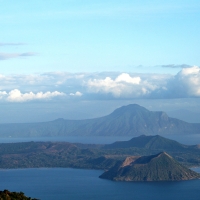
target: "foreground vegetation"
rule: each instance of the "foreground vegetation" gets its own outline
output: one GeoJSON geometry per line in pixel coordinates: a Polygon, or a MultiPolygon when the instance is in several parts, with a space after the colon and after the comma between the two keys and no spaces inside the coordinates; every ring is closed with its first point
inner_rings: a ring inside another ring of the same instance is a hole
{"type": "Polygon", "coordinates": [[[40,199],[33,198],[33,199],[30,197],[26,197],[23,192],[18,192],[20,193],[16,192],[11,192],[7,190],[3,190],[5,191],[0,191],[0,200],[38,200],[40,199]]]}

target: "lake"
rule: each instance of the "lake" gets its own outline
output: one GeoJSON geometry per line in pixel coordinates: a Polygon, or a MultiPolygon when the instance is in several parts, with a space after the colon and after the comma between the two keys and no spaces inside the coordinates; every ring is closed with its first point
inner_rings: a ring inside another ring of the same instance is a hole
{"type": "MultiPolygon", "coordinates": [[[[200,180],[196,180],[175,182],[116,182],[97,178],[104,171],[96,170],[91,170],[64,168],[42,168],[40,169],[24,169],[0,170],[0,190],[7,189],[11,191],[24,192],[26,196],[30,196],[44,200],[74,200],[78,199],[87,200],[91,199],[100,200],[120,200],[124,199],[129,200],[135,199],[136,200],[171,200],[169,199],[178,200],[198,200],[200,196],[200,180]]],[[[196,171],[200,172],[200,168],[195,168],[196,171]]]]}
{"type": "MultiPolygon", "coordinates": [[[[58,137],[35,137],[13,138],[15,137],[0,138],[0,143],[11,143],[20,142],[39,141],[49,141],[56,142],[54,141],[77,143],[97,144],[109,144],[118,141],[126,141],[131,139],[136,136],[91,136],[62,136],[58,137]]],[[[170,139],[175,140],[183,144],[192,145],[196,144],[200,144],[200,134],[193,134],[189,135],[162,135],[162,136],[170,139]]]]}
{"type": "MultiPolygon", "coordinates": [[[[176,182],[116,182],[97,178],[104,172],[100,170],[91,170],[63,168],[42,168],[38,169],[20,169],[0,170],[0,190],[7,189],[11,191],[24,192],[26,196],[34,197],[43,200],[63,200],[67,199],[71,200],[75,199],[90,200],[88,199],[103,200],[119,200],[124,199],[129,200],[171,200],[169,199],[178,200],[198,200],[200,196],[200,180],[196,180],[176,182]]],[[[8,138],[0,139],[0,142],[15,142],[38,141],[66,141],[71,142],[94,143],[110,143],[121,140],[128,140],[132,137],[53,137],[51,138],[8,138]]],[[[177,136],[177,138],[170,138],[186,144],[195,144],[200,143],[200,136],[197,135],[193,137],[189,137],[177,136]]],[[[200,168],[195,168],[195,171],[200,172],[200,168]]]]}

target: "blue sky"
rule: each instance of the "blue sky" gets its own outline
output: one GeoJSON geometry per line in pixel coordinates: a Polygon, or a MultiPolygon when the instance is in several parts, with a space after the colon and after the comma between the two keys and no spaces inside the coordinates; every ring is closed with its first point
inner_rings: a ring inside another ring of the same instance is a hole
{"type": "MultiPolygon", "coordinates": [[[[199,52],[200,50],[200,1],[144,1],[140,2],[136,1],[89,1],[91,0],[80,1],[61,0],[55,1],[29,1],[19,0],[17,1],[1,1],[1,17],[0,22],[2,30],[0,34],[1,41],[0,52],[5,54],[6,61],[1,55],[1,69],[3,73],[27,73],[57,71],[79,72],[110,71],[123,71],[138,72],[141,70],[135,67],[142,65],[146,67],[145,71],[151,71],[153,66],[167,65],[172,64],[177,65],[186,64],[199,66],[200,62],[199,52]],[[19,56],[24,53],[31,53],[29,56],[19,56]],[[16,56],[12,55],[6,57],[9,54],[17,54],[16,56]]],[[[169,72],[173,73],[176,71],[169,68],[169,72]]]]}
{"type": "Polygon", "coordinates": [[[34,1],[15,0],[8,1],[0,0],[1,5],[0,10],[0,106],[7,118],[0,118],[0,122],[17,121],[19,110],[21,110],[21,121],[43,121],[59,117],[75,118],[80,116],[93,117],[99,116],[120,106],[131,103],[138,103],[154,110],[168,110],[185,109],[186,105],[188,110],[200,113],[200,66],[200,1],[196,0],[152,1],[111,0],[103,1],[82,0],[34,1]],[[94,110],[87,108],[90,112],[83,109],[85,103],[94,107],[96,115],[93,114],[94,110]],[[103,102],[101,109],[97,109],[99,102],[103,102]],[[12,114],[12,120],[8,117],[12,114]],[[177,102],[173,103],[172,99],[177,102]],[[37,112],[33,109],[37,108],[37,112]]]}

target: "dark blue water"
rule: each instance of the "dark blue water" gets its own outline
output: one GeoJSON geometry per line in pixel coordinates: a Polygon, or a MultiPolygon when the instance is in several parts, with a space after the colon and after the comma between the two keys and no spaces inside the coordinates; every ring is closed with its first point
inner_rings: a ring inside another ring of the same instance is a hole
{"type": "Polygon", "coordinates": [[[100,200],[120,200],[124,199],[129,200],[171,200],[169,199],[178,200],[200,200],[200,180],[196,180],[176,182],[116,182],[97,178],[103,171],[95,170],[71,169],[58,168],[50,169],[27,169],[5,170],[0,170],[0,190],[7,189],[11,191],[23,191],[25,195],[41,199],[42,200],[63,200],[70,199],[68,200],[78,199],[87,200],[91,199],[100,200]]]}

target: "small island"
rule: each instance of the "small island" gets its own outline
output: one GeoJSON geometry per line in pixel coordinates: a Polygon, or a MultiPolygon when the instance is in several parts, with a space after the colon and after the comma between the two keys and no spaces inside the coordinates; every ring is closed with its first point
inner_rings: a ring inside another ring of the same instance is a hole
{"type": "Polygon", "coordinates": [[[121,164],[117,164],[113,167],[101,175],[100,178],[108,179],[116,181],[176,181],[196,179],[200,178],[200,174],[197,173],[187,168],[176,161],[169,155],[165,152],[163,152],[158,154],[149,156],[137,156],[127,157],[121,164]]]}

